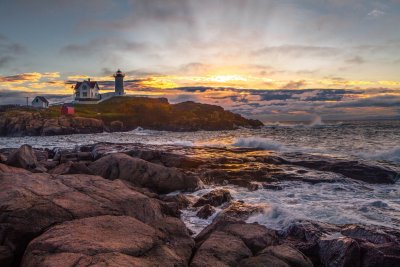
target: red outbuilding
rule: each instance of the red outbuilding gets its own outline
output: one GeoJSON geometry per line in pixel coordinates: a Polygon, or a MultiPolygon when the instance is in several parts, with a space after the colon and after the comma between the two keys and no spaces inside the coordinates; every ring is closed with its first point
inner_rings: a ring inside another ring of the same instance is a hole
{"type": "Polygon", "coordinates": [[[64,115],[73,115],[75,112],[74,107],[66,105],[63,105],[61,108],[61,114],[64,115]]]}

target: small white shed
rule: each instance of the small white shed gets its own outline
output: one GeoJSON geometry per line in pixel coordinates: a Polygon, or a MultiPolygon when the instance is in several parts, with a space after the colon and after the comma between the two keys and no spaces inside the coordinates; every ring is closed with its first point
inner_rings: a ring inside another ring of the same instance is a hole
{"type": "Polygon", "coordinates": [[[42,108],[48,108],[49,104],[48,100],[45,97],[41,96],[37,96],[33,99],[32,104],[33,107],[42,108]]]}

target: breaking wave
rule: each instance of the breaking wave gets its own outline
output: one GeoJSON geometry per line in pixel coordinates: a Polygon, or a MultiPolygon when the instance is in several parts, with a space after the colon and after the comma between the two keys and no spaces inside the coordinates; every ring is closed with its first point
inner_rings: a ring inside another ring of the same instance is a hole
{"type": "Polygon", "coordinates": [[[286,146],[281,143],[267,138],[255,137],[248,137],[246,138],[239,138],[234,141],[233,146],[240,147],[246,147],[262,149],[266,150],[279,151],[287,151],[288,149],[286,146]]]}
{"type": "Polygon", "coordinates": [[[368,159],[375,160],[379,160],[395,162],[400,163],[400,146],[397,146],[391,149],[373,152],[362,152],[358,153],[358,156],[368,159]]]}
{"type": "Polygon", "coordinates": [[[320,126],[325,124],[322,121],[321,116],[317,115],[316,115],[313,120],[310,124],[309,126],[313,127],[314,126],[320,126]]]}
{"type": "Polygon", "coordinates": [[[266,150],[272,151],[289,152],[312,153],[322,153],[325,152],[321,150],[316,148],[302,147],[299,146],[293,147],[285,145],[277,141],[268,138],[258,137],[246,137],[244,138],[238,138],[234,141],[232,145],[236,147],[251,148],[266,150]]]}

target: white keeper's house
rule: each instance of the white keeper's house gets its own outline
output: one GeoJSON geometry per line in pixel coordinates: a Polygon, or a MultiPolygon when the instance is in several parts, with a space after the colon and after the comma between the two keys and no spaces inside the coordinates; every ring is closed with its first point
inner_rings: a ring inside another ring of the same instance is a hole
{"type": "Polygon", "coordinates": [[[102,93],[98,92],[100,91],[99,85],[97,81],[92,81],[88,79],[81,82],[77,82],[74,88],[74,102],[85,104],[95,104],[106,99],[110,98],[114,96],[125,96],[124,87],[124,83],[123,78],[124,80],[125,75],[122,71],[118,69],[118,70],[113,76],[115,79],[115,88],[114,92],[102,93]]]}
{"type": "Polygon", "coordinates": [[[80,101],[96,101],[101,99],[101,97],[99,91],[100,90],[97,82],[95,81],[90,81],[90,79],[86,80],[82,81],[84,82],[77,82],[74,89],[75,91],[75,100],[80,101]]]}

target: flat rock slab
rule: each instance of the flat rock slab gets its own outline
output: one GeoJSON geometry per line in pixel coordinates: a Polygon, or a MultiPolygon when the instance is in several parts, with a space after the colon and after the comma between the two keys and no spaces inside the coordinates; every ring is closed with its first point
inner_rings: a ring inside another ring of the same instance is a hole
{"type": "MultiPolygon", "coordinates": [[[[192,248],[183,242],[180,244],[170,244],[169,240],[170,238],[167,232],[163,232],[132,217],[126,216],[111,216],[107,215],[70,221],[53,227],[32,241],[27,248],[21,266],[46,266],[50,267],[67,266],[144,266],[183,266],[187,265],[192,248]],[[179,253],[182,250],[187,250],[186,256],[179,253]]],[[[190,239],[188,235],[186,239],[190,239]]]]}
{"type": "Polygon", "coordinates": [[[135,186],[146,187],[158,193],[167,193],[179,190],[194,190],[199,187],[200,181],[198,177],[186,174],[175,168],[169,168],[156,164],[145,161],[141,159],[132,157],[122,153],[114,153],[103,157],[94,162],[89,165],[89,169],[94,173],[110,180],[120,179],[132,182],[135,186]]]}
{"type": "Polygon", "coordinates": [[[169,209],[157,199],[151,198],[131,189],[120,180],[110,181],[98,176],[88,175],[64,175],[54,176],[46,174],[31,173],[25,170],[8,167],[0,169],[11,172],[0,172],[0,226],[0,236],[4,243],[13,253],[17,262],[22,255],[26,245],[32,239],[41,234],[44,230],[53,225],[67,221],[82,218],[104,215],[125,215],[133,217],[145,223],[164,218],[169,209]]]}

